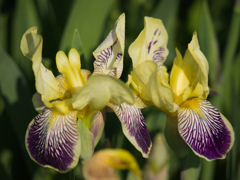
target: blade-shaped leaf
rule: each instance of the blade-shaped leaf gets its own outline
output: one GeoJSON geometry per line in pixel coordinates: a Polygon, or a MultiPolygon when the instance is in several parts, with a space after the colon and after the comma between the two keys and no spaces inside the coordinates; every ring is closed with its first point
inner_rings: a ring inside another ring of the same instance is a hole
{"type": "MultiPolygon", "coordinates": [[[[81,36],[82,43],[84,48],[83,51],[87,61],[89,61],[92,56],[91,53],[92,50],[97,47],[97,42],[99,41],[101,33],[104,27],[104,22],[108,14],[112,0],[101,0],[103,1],[94,0],[86,1],[82,0],[78,0],[80,1],[75,1],[75,2],[72,7],[72,10],[67,22],[62,38],[60,45],[60,49],[65,51],[70,49],[72,44],[72,34],[76,28],[79,32],[81,36]]],[[[90,66],[89,62],[88,65],[90,66]]]]}
{"type": "Polygon", "coordinates": [[[181,180],[198,180],[199,178],[201,167],[200,161],[199,157],[198,157],[191,151],[189,151],[188,155],[184,158],[182,160],[183,170],[182,168],[181,175],[181,180]]]}
{"type": "Polygon", "coordinates": [[[199,37],[199,43],[202,51],[206,57],[208,61],[210,71],[209,72],[211,87],[215,89],[216,89],[218,84],[220,74],[219,73],[220,67],[219,56],[219,52],[217,40],[214,29],[213,24],[209,10],[208,5],[206,1],[203,1],[200,15],[198,31],[199,37]]]}
{"type": "Polygon", "coordinates": [[[75,29],[72,40],[72,48],[74,48],[79,52],[80,56],[83,52],[82,42],[80,36],[79,31],[76,29],[75,29]]]}
{"type": "Polygon", "coordinates": [[[31,96],[30,98],[27,85],[26,80],[21,72],[13,60],[5,51],[0,48],[0,91],[3,99],[5,103],[5,107],[14,129],[19,141],[21,148],[24,152],[23,154],[26,159],[29,169],[33,170],[34,164],[29,157],[25,148],[25,135],[28,124],[35,115],[35,111],[31,102],[31,96]]]}
{"type": "Polygon", "coordinates": [[[16,1],[16,11],[13,18],[12,39],[12,46],[11,44],[12,50],[12,54],[14,59],[17,63],[28,80],[34,80],[34,78],[32,70],[32,65],[31,61],[25,60],[27,59],[23,56],[21,51],[19,47],[22,36],[25,32],[28,29],[33,26],[37,26],[39,30],[41,27],[37,13],[36,7],[33,0],[18,0],[20,1],[16,1]]]}
{"type": "Polygon", "coordinates": [[[7,46],[7,24],[8,16],[7,16],[2,13],[0,15],[0,47],[3,47],[5,49],[7,46]]]}

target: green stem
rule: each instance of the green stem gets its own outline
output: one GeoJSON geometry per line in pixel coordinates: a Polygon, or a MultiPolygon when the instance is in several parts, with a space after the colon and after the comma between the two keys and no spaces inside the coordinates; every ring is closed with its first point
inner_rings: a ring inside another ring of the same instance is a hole
{"type": "Polygon", "coordinates": [[[205,160],[202,160],[202,167],[201,180],[213,179],[214,177],[214,172],[215,172],[214,170],[216,165],[216,161],[213,161],[209,162],[205,160]]]}
{"type": "Polygon", "coordinates": [[[71,169],[70,176],[69,180],[75,180],[75,175],[74,168],[72,171],[71,169]]]}

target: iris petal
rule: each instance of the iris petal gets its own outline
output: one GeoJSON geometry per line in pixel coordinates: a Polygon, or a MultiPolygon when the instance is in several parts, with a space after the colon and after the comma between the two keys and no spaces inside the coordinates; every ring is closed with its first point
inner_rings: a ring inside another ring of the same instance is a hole
{"type": "Polygon", "coordinates": [[[136,40],[130,45],[129,50],[129,54],[132,59],[133,63],[133,67],[135,68],[138,64],[147,60],[151,60],[157,63],[159,68],[161,66],[166,59],[166,57],[168,54],[167,44],[168,38],[167,32],[161,20],[149,17],[145,17],[144,20],[145,27],[144,28],[141,32],[136,40]]]}
{"type": "Polygon", "coordinates": [[[114,103],[108,103],[108,106],[113,109],[116,114],[118,117],[122,125],[123,132],[128,139],[135,147],[138,150],[142,153],[143,157],[147,158],[149,153],[152,146],[151,139],[141,111],[134,106],[129,105],[125,103],[118,105],[114,103]]]}
{"type": "Polygon", "coordinates": [[[73,102],[72,104],[74,109],[80,110],[84,108],[85,106],[89,105],[90,110],[88,111],[97,111],[103,109],[109,101],[111,98],[115,102],[119,104],[123,102],[127,102],[129,104],[133,104],[134,102],[134,98],[131,92],[124,83],[120,80],[114,77],[107,75],[95,75],[91,76],[78,94],[73,95],[73,102]]]}
{"type": "Polygon", "coordinates": [[[90,130],[94,137],[94,147],[96,146],[100,139],[104,128],[106,116],[106,108],[102,109],[104,110],[99,111],[92,115],[91,119],[92,123],[92,126],[90,130]]]}
{"type": "Polygon", "coordinates": [[[125,14],[122,14],[118,19],[115,24],[113,30],[112,29],[107,37],[98,47],[93,53],[93,54],[96,59],[94,63],[94,74],[107,74],[120,78],[123,68],[123,60],[125,41],[125,14]]]}
{"type": "Polygon", "coordinates": [[[178,107],[173,101],[173,93],[171,88],[168,83],[168,75],[167,70],[165,66],[160,66],[162,67],[158,68],[157,64],[152,61],[146,61],[137,65],[137,67],[133,69],[132,76],[132,84],[133,86],[139,93],[142,98],[147,101],[151,101],[156,107],[160,108],[165,111],[171,112],[175,112],[178,107]]]}
{"type": "Polygon", "coordinates": [[[71,92],[73,94],[77,93],[83,85],[84,83],[84,81],[81,75],[80,70],[79,68],[81,67],[80,62],[80,57],[76,49],[71,49],[69,53],[69,60],[66,55],[63,51],[59,51],[56,55],[56,57],[57,67],[59,71],[63,76],[65,78],[71,92]]]}
{"type": "Polygon", "coordinates": [[[194,33],[192,39],[193,40],[189,43],[188,48],[185,54],[183,60],[179,51],[176,48],[176,52],[177,56],[174,60],[174,64],[171,71],[170,81],[170,85],[173,90],[175,102],[179,105],[187,99],[195,97],[202,99],[206,99],[209,93],[208,80],[208,71],[209,71],[207,59],[201,51],[198,42],[197,35],[198,34],[194,33]]]}
{"type": "Polygon", "coordinates": [[[51,109],[45,108],[43,112],[36,116],[29,125],[26,135],[26,146],[29,153],[30,157],[38,163],[43,166],[51,167],[61,172],[65,172],[70,170],[76,166],[80,155],[81,147],[80,137],[78,131],[76,123],[77,116],[77,112],[73,111],[66,115],[62,115],[55,111],[51,109]]]}
{"type": "Polygon", "coordinates": [[[43,40],[41,35],[37,35],[37,27],[32,27],[26,31],[22,38],[20,47],[23,54],[33,62],[32,68],[33,68],[34,73],[36,81],[36,86],[37,92],[41,94],[43,102],[46,103],[54,99],[60,98],[64,96],[65,95],[61,93],[58,86],[59,84],[57,80],[54,76],[53,73],[43,66],[42,61],[42,44],[43,40]]]}
{"type": "Polygon", "coordinates": [[[196,98],[186,101],[181,107],[178,111],[178,126],[179,132],[181,136],[184,140],[193,150],[197,155],[206,159],[207,160],[211,160],[215,159],[220,158],[220,159],[225,158],[225,154],[230,150],[233,144],[234,140],[234,134],[233,129],[231,125],[225,117],[214,107],[208,101],[204,100],[199,100],[196,98]]]}

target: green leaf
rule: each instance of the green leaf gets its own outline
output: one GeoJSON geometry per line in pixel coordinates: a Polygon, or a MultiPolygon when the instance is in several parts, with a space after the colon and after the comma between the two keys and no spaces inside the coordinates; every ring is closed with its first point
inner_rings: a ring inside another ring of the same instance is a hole
{"type": "Polygon", "coordinates": [[[220,111],[223,110],[227,113],[228,113],[228,115],[231,110],[231,83],[232,83],[231,74],[233,67],[234,56],[236,55],[239,41],[240,33],[240,1],[236,1],[236,3],[234,7],[233,14],[231,21],[230,28],[229,32],[226,46],[224,51],[223,60],[222,73],[223,71],[222,86],[225,88],[221,88],[220,94],[223,94],[218,98],[217,98],[215,103],[214,104],[218,105],[217,107],[220,111]]]}
{"type": "Polygon", "coordinates": [[[219,73],[220,68],[219,53],[219,49],[216,36],[214,29],[213,23],[211,17],[209,10],[208,5],[206,1],[203,1],[202,3],[200,16],[199,20],[198,35],[200,47],[202,52],[203,52],[207,59],[209,63],[209,72],[211,87],[216,90],[220,89],[219,88],[220,82],[219,83],[220,77],[220,71],[219,73]]]}
{"type": "Polygon", "coordinates": [[[74,3],[73,2],[72,10],[67,22],[61,41],[59,50],[60,49],[66,51],[68,51],[72,46],[72,34],[74,33],[75,29],[78,29],[82,42],[84,55],[88,63],[87,62],[88,67],[85,68],[89,69],[91,63],[90,60],[92,57],[92,52],[98,45],[97,43],[99,42],[101,35],[102,31],[105,26],[104,22],[107,17],[108,14],[110,9],[110,5],[112,4],[112,0],[91,0],[87,1],[83,0],[79,0],[74,3]]]}
{"type": "Polygon", "coordinates": [[[181,172],[181,180],[198,180],[199,178],[201,168],[200,159],[199,157],[195,155],[192,151],[189,151],[188,156],[182,159],[181,158],[183,170],[181,172]]]}
{"type": "Polygon", "coordinates": [[[73,169],[72,171],[71,169],[70,176],[69,180],[75,180],[75,171],[74,173],[75,169],[73,169]]]}
{"type": "Polygon", "coordinates": [[[79,118],[77,123],[78,125],[78,130],[80,135],[81,141],[81,153],[80,158],[84,160],[89,158],[92,157],[92,156],[94,152],[94,139],[93,135],[89,130],[84,124],[82,120],[80,119],[79,118]]]}
{"type": "Polygon", "coordinates": [[[214,174],[216,167],[215,169],[216,165],[216,161],[210,161],[212,162],[207,161],[204,159],[201,160],[202,164],[202,169],[201,176],[201,180],[214,179],[214,174]]]}
{"type": "Polygon", "coordinates": [[[28,124],[35,115],[35,112],[30,98],[26,81],[22,73],[11,57],[3,50],[0,47],[0,92],[5,104],[5,108],[8,115],[11,121],[11,123],[18,138],[19,143],[21,148],[20,151],[22,151],[27,163],[29,170],[33,171],[34,166],[34,162],[30,159],[27,153],[25,146],[25,135],[28,124]]]}
{"type": "Polygon", "coordinates": [[[16,2],[16,10],[14,14],[13,20],[12,37],[11,48],[12,56],[19,66],[28,81],[33,82],[34,78],[33,72],[32,69],[32,62],[26,59],[23,55],[20,49],[20,42],[23,35],[26,31],[28,29],[33,26],[37,26],[40,30],[41,32],[41,28],[38,15],[37,16],[37,11],[33,0],[19,0],[17,1],[16,2]]]}
{"type": "Polygon", "coordinates": [[[233,86],[235,90],[235,92],[240,92],[240,73],[239,69],[240,65],[240,51],[239,51],[233,66],[232,75],[231,79],[233,80],[233,86]]]}
{"type": "Polygon", "coordinates": [[[1,96],[0,94],[0,118],[4,110],[5,106],[3,99],[1,96]]]}
{"type": "Polygon", "coordinates": [[[175,38],[177,27],[177,19],[179,3],[179,0],[161,0],[153,12],[151,16],[162,20],[165,27],[168,33],[168,38],[169,38],[168,42],[168,46],[167,46],[169,50],[168,60],[166,62],[165,60],[165,65],[168,66],[172,65],[173,60],[175,56],[175,38]]]}
{"type": "Polygon", "coordinates": [[[72,48],[74,48],[78,51],[80,55],[83,54],[83,48],[81,40],[80,35],[77,29],[75,29],[72,40],[72,48]]]}
{"type": "Polygon", "coordinates": [[[87,67],[87,63],[84,56],[82,41],[78,30],[76,28],[73,34],[72,43],[71,47],[76,49],[80,55],[81,57],[81,67],[87,67]]]}
{"type": "Polygon", "coordinates": [[[7,24],[8,16],[3,14],[2,12],[0,15],[0,47],[1,47],[5,49],[7,48],[7,24]]]}

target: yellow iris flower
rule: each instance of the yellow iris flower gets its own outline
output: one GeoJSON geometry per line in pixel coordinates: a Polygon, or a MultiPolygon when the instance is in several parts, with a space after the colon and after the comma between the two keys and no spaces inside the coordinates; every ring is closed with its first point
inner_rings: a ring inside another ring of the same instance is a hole
{"type": "MultiPolygon", "coordinates": [[[[208,160],[220,158],[225,158],[225,154],[231,149],[234,141],[234,132],[232,127],[228,120],[214,107],[206,100],[209,93],[208,80],[208,73],[209,69],[207,60],[201,51],[198,42],[196,33],[193,34],[193,37],[183,58],[176,48],[177,57],[175,58],[170,77],[170,85],[169,82],[169,76],[166,68],[163,64],[168,54],[167,45],[167,33],[161,20],[147,17],[145,17],[145,27],[138,37],[129,47],[129,53],[133,62],[133,70],[129,76],[128,84],[131,83],[134,89],[133,91],[144,103],[148,105],[152,104],[167,113],[167,124],[175,123],[178,129],[178,132],[182,138],[188,145],[192,149],[195,154],[208,160]]],[[[171,141],[177,141],[173,135],[171,141]]]]}
{"type": "Polygon", "coordinates": [[[77,165],[80,155],[83,159],[91,156],[95,147],[101,136],[104,126],[105,109],[103,109],[106,105],[113,109],[119,118],[122,125],[123,132],[132,144],[141,152],[144,157],[147,157],[151,148],[151,140],[142,115],[141,111],[133,105],[135,101],[133,94],[123,82],[118,79],[121,75],[123,68],[123,58],[125,42],[125,16],[123,13],[118,19],[107,37],[93,53],[95,58],[93,75],[87,70],[81,69],[81,64],[80,57],[76,49],[71,49],[67,57],[63,51],[59,51],[56,56],[56,63],[60,74],[56,78],[42,63],[42,50],[43,40],[41,36],[37,34],[37,28],[33,27],[26,31],[21,40],[21,50],[24,55],[32,61],[32,67],[35,77],[37,94],[33,98],[37,105],[42,104],[42,108],[36,108],[41,111],[29,124],[26,134],[26,147],[31,158],[42,166],[49,167],[61,172],[67,172],[77,165]]]}
{"type": "Polygon", "coordinates": [[[50,167],[62,172],[69,171],[77,165],[81,152],[81,132],[78,131],[79,122],[81,119],[85,120],[85,124],[90,130],[93,125],[95,119],[100,117],[98,115],[91,119],[92,115],[100,112],[99,110],[103,109],[109,101],[119,104],[125,102],[129,104],[134,104],[134,98],[131,92],[126,85],[115,77],[103,74],[95,74],[91,76],[89,71],[81,69],[80,57],[76,49],[70,49],[68,58],[63,51],[59,51],[56,56],[57,67],[60,73],[57,77],[54,77],[53,73],[42,65],[42,45],[43,41],[41,36],[37,34],[37,27],[32,27],[23,35],[21,43],[21,49],[24,55],[32,61],[32,66],[36,82],[36,90],[41,95],[41,99],[45,106],[42,112],[33,119],[29,125],[26,135],[26,146],[31,158],[42,166],[50,167]]]}

